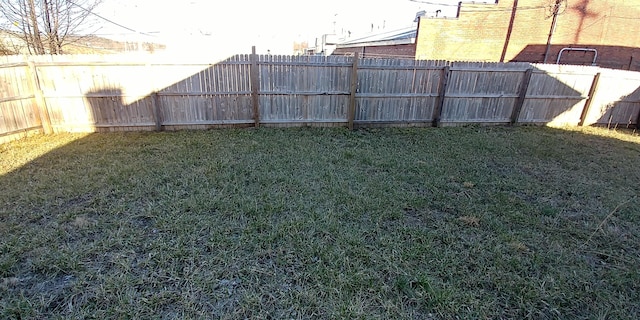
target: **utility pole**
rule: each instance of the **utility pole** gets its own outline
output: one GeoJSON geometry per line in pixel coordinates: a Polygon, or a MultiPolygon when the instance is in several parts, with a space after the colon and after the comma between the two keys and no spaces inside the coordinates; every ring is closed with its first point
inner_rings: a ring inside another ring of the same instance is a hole
{"type": "Polygon", "coordinates": [[[554,6],[552,10],[552,21],[547,41],[546,48],[544,56],[544,60],[543,63],[547,63],[548,58],[551,45],[552,37],[555,31],[557,21],[557,17],[559,13],[561,5],[564,0],[555,0],[555,2],[554,6]]]}
{"type": "Polygon", "coordinates": [[[507,51],[509,44],[510,39],[513,29],[518,4],[518,0],[514,0],[510,20],[508,27],[507,32],[500,59],[500,62],[504,62],[507,51]]]}

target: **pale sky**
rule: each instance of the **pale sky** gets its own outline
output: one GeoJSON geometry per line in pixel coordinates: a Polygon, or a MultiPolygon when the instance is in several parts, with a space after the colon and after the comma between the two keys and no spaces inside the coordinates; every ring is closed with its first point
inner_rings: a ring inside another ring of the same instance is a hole
{"type": "MultiPolygon", "coordinates": [[[[256,46],[259,53],[264,53],[268,50],[275,54],[292,54],[293,41],[309,41],[311,46],[315,38],[328,33],[339,33],[350,31],[355,35],[371,32],[372,24],[375,31],[382,30],[393,30],[412,25],[417,11],[424,10],[431,13],[438,9],[442,10],[441,14],[455,15],[455,5],[460,0],[426,0],[422,3],[405,0],[269,0],[235,0],[231,1],[205,0],[179,0],[169,1],[147,0],[104,0],[96,12],[100,15],[139,32],[152,34],[156,37],[144,37],[144,41],[166,43],[171,49],[185,52],[200,51],[215,51],[227,53],[249,53],[252,45],[256,46]],[[431,3],[442,3],[446,6],[435,6],[431,3]]],[[[95,33],[112,38],[124,38],[130,41],[137,41],[138,37],[135,33],[98,19],[100,29],[95,33]]]]}

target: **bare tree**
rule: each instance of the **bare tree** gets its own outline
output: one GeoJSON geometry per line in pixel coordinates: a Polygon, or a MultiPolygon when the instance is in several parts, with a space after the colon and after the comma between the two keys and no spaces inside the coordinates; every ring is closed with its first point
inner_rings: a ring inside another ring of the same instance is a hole
{"type": "Polygon", "coordinates": [[[6,55],[10,55],[15,54],[15,53],[0,37],[0,56],[6,55]]]}
{"type": "Polygon", "coordinates": [[[93,11],[102,0],[2,0],[0,7],[0,16],[8,22],[9,30],[14,31],[21,38],[30,54],[62,54],[64,45],[77,40],[76,36],[86,31],[87,23],[91,16],[93,11]]]}

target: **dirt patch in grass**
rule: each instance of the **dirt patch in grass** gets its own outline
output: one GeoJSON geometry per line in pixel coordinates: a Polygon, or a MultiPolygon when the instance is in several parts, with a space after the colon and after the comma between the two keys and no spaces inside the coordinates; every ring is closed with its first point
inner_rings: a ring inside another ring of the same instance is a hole
{"type": "Polygon", "coordinates": [[[0,287],[0,318],[293,318],[449,319],[454,318],[601,318],[632,319],[640,317],[640,221],[638,196],[640,137],[634,134],[586,128],[577,131],[546,128],[484,128],[342,130],[338,129],[272,129],[87,135],[58,135],[34,137],[0,146],[0,287]]]}
{"type": "Polygon", "coordinates": [[[458,218],[458,220],[468,226],[473,227],[480,227],[480,220],[478,217],[472,216],[462,216],[458,218]]]}

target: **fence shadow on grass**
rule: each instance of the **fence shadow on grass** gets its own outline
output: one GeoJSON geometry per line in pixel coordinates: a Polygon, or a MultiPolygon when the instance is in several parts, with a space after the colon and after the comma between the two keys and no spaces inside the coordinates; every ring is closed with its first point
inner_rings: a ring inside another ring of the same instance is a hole
{"type": "MultiPolygon", "coordinates": [[[[216,284],[227,277],[240,279],[244,288],[232,298],[239,303],[246,303],[246,296],[256,294],[252,281],[268,281],[286,269],[305,276],[323,269],[340,276],[340,265],[300,263],[301,247],[286,241],[289,237],[270,232],[278,226],[288,230],[314,230],[306,235],[332,249],[369,257],[379,238],[372,245],[355,248],[350,239],[328,237],[322,226],[301,225],[301,220],[272,219],[257,217],[258,206],[268,206],[278,214],[301,208],[288,208],[277,196],[269,203],[258,202],[264,191],[253,178],[254,173],[237,159],[253,158],[268,161],[279,156],[272,151],[253,147],[266,140],[290,150],[319,143],[311,134],[272,134],[267,129],[226,135],[196,132],[164,134],[92,134],[59,147],[0,177],[0,236],[3,246],[0,273],[1,279],[16,279],[17,284],[3,283],[0,305],[7,306],[19,305],[14,312],[40,318],[54,318],[82,312],[88,314],[131,308],[133,314],[147,314],[149,300],[173,314],[213,314],[217,302],[228,298],[230,289],[216,284]],[[246,229],[237,221],[227,221],[229,213],[217,208],[229,192],[247,202],[253,213],[242,212],[233,219],[255,221],[246,229]],[[235,260],[234,247],[243,244],[246,236],[270,239],[267,259],[262,245],[244,247],[235,260]],[[268,273],[256,269],[255,262],[274,258],[279,266],[268,273]],[[217,179],[215,169],[230,163],[232,181],[217,179]],[[194,272],[194,261],[206,266],[206,272],[194,272]],[[189,281],[174,281],[184,273],[189,281]],[[191,295],[197,289],[206,294],[191,295]],[[177,296],[166,300],[168,292],[177,296]]],[[[417,148],[406,152],[414,178],[396,181],[407,188],[405,192],[423,197],[420,203],[438,201],[429,189],[424,189],[425,181],[447,180],[449,175],[470,174],[473,168],[450,168],[441,157],[442,169],[431,172],[420,170],[432,155],[422,147],[425,143],[444,147],[453,155],[474,155],[475,163],[488,174],[474,188],[458,187],[456,181],[438,185],[438,192],[452,192],[448,210],[492,210],[483,214],[480,227],[464,231],[485,234],[494,224],[508,229],[540,228],[541,244],[514,255],[536,257],[547,249],[565,251],[570,244],[556,242],[559,228],[581,227],[586,220],[593,226],[618,204],[612,194],[630,194],[639,178],[632,159],[638,155],[638,144],[544,128],[524,142],[515,131],[531,129],[473,129],[461,134],[467,139],[458,144],[446,132],[459,135],[460,129],[445,128],[415,132],[393,130],[347,135],[342,131],[321,131],[328,139],[321,143],[352,150],[352,158],[359,159],[358,148],[372,157],[377,151],[361,141],[369,135],[386,150],[402,145],[417,148]],[[510,171],[544,183],[555,180],[554,189],[529,193],[511,192],[510,171]],[[525,203],[538,201],[545,211],[529,218],[521,211],[525,203]],[[487,153],[487,135],[501,137],[502,153],[487,153]],[[570,180],[577,176],[588,190],[596,190],[598,197],[576,193],[570,180]],[[573,210],[592,205],[604,207],[597,219],[573,210]],[[471,197],[486,196],[473,209],[471,197]],[[487,205],[498,198],[509,207],[487,205]],[[602,150],[603,157],[591,162],[595,150],[602,150]],[[474,134],[482,144],[473,144],[474,134]],[[504,166],[521,162],[522,167],[504,166]],[[622,178],[620,172],[633,172],[622,178]]],[[[576,262],[553,259],[521,267],[550,278],[555,270],[578,266],[579,274],[601,272],[607,276],[621,276],[615,284],[602,285],[600,277],[581,279],[598,284],[602,295],[609,294],[628,309],[634,299],[617,299],[621,296],[633,296],[636,285],[619,270],[633,270],[633,263],[594,253],[570,255],[576,262]]],[[[613,227],[603,227],[604,238],[597,237],[588,246],[605,251],[628,238],[629,217],[615,215],[613,227]]],[[[468,245],[468,240],[438,233],[438,229],[393,217],[393,221],[419,232],[436,232],[434,245],[465,243],[461,255],[474,257],[477,247],[468,245]]],[[[393,233],[382,241],[400,239],[393,252],[377,261],[390,261],[401,254],[409,264],[424,265],[423,254],[416,255],[412,236],[407,243],[393,233]]],[[[579,307],[610,308],[605,301],[593,307],[591,287],[579,285],[556,292],[571,294],[579,307]]],[[[331,212],[333,216],[349,216],[344,207],[332,204],[345,196],[309,186],[310,190],[326,193],[317,210],[331,212]]],[[[325,176],[338,179],[345,168],[354,164],[353,159],[336,160],[329,169],[304,163],[298,170],[341,170],[325,176]]],[[[359,218],[344,227],[362,229],[376,223],[367,236],[379,228],[388,235],[394,224],[359,218]]],[[[501,276],[520,277],[512,263],[495,265],[491,258],[478,265],[498,270],[501,276]]],[[[351,269],[364,272],[383,267],[378,262],[354,258],[351,269]]],[[[374,170],[379,178],[389,174],[390,162],[368,162],[367,171],[374,170]]],[[[126,107],[121,101],[106,105],[101,99],[96,105],[96,122],[112,108],[126,107]]],[[[281,190],[289,183],[285,172],[263,173],[263,178],[282,177],[271,182],[281,190]]],[[[405,212],[409,203],[379,199],[392,212],[405,212]]],[[[371,286],[348,287],[353,296],[370,297],[371,286]]],[[[505,299],[519,299],[520,287],[500,294],[505,299]]],[[[536,288],[529,303],[536,305],[538,295],[546,295],[548,288],[536,288]]],[[[385,268],[385,278],[374,276],[373,281],[394,286],[385,268]]],[[[315,286],[314,278],[300,277],[298,286],[315,286]]],[[[479,297],[488,294],[480,282],[471,292],[479,297]]],[[[386,185],[358,181],[358,187],[382,188],[386,185]]],[[[558,302],[559,312],[583,310],[558,302]]],[[[434,213],[438,226],[453,218],[434,213]]],[[[370,301],[371,310],[384,310],[378,299],[370,301]]],[[[459,270],[478,266],[454,261],[459,270]]],[[[567,235],[572,241],[583,236],[584,230],[567,235]]],[[[248,305],[237,307],[250,315],[254,311],[248,305]]],[[[50,135],[41,142],[64,138],[50,135]]],[[[1,155],[0,161],[11,163],[8,155],[1,155]]],[[[274,166],[297,162],[278,160],[274,166]]],[[[400,298],[408,309],[414,302],[400,298]]],[[[95,94],[117,94],[117,89],[95,94]]],[[[334,159],[321,156],[320,163],[334,159]]],[[[313,310],[330,306],[312,305],[313,310]]],[[[626,257],[618,250],[611,254],[626,257]]],[[[594,311],[584,311],[585,318],[594,311]]],[[[155,308],[154,314],[166,311],[155,308]]]]}
{"type": "MultiPolygon", "coordinates": [[[[349,148],[353,159],[359,150],[370,155],[378,154],[359,139],[368,136],[384,143],[383,151],[404,143],[412,176],[398,181],[423,204],[437,200],[431,191],[424,189],[424,181],[449,179],[451,175],[476,174],[478,168],[487,176],[473,189],[451,182],[436,185],[453,198],[460,197],[465,204],[450,210],[495,210],[488,221],[493,224],[541,229],[535,234],[555,233],[560,226],[584,226],[573,211],[564,219],[565,210],[595,204],[603,208],[600,217],[634,191],[639,172],[632,169],[640,148],[637,143],[546,128],[526,139],[513,140],[518,129],[477,129],[465,131],[465,141],[457,141],[453,129],[436,131],[372,131],[354,135],[323,130],[328,140],[307,142],[310,135],[275,135],[263,130],[228,135],[203,133],[90,135],[74,140],[68,136],[55,136],[15,143],[15,153],[29,149],[29,143],[61,139],[60,146],[16,164],[13,153],[0,153],[0,221],[0,238],[3,242],[0,269],[4,294],[0,296],[0,305],[10,305],[27,317],[64,317],[79,311],[88,314],[131,308],[133,314],[148,314],[148,301],[158,301],[153,312],[213,314],[220,303],[213,297],[180,293],[216,291],[227,300],[232,289],[219,285],[221,279],[241,277],[243,289],[233,300],[241,304],[258,295],[251,281],[270,281],[272,271],[291,270],[297,274],[315,274],[319,264],[301,263],[295,244],[285,242],[281,249],[268,253],[284,264],[267,272],[255,269],[255,261],[265,260],[263,247],[247,248],[237,260],[228,259],[244,230],[240,224],[233,233],[215,228],[229,222],[225,212],[216,211],[226,192],[241,193],[248,209],[228,205],[246,220],[256,219],[259,236],[271,237],[272,220],[256,216],[260,205],[278,213],[293,210],[280,203],[258,203],[266,190],[255,183],[253,167],[237,165],[242,151],[254,160],[271,161],[277,151],[254,148],[266,140],[290,150],[319,143],[336,144],[326,148],[349,148]],[[420,142],[449,150],[452,156],[477,155],[476,167],[452,168],[446,165],[449,159],[436,158],[443,166],[433,171],[421,169],[429,156],[420,142]],[[530,194],[510,192],[511,171],[540,184],[555,180],[549,189],[530,194]],[[519,210],[524,202],[538,201],[544,212],[529,222],[519,210]],[[491,134],[501,141],[503,154],[487,152],[491,134]],[[590,190],[587,195],[572,191],[569,177],[590,190]],[[209,259],[206,272],[194,272],[193,262],[209,259]],[[233,171],[230,179],[218,179],[216,170],[233,171]],[[188,291],[176,278],[183,275],[190,278],[188,291]],[[504,199],[506,205],[487,205],[493,199],[504,199]],[[571,200],[559,204],[557,194],[563,194],[571,200]],[[232,271],[227,261],[244,265],[232,271]],[[199,214],[208,224],[189,219],[199,214]],[[475,208],[471,196],[482,195],[475,208]],[[225,270],[208,270],[223,263],[225,270]],[[531,172],[536,163],[542,163],[539,171],[531,172]],[[180,219],[180,227],[170,223],[180,219]]],[[[359,81],[353,81],[350,61],[273,57],[261,61],[258,94],[260,121],[300,125],[316,123],[345,125],[352,83],[355,88],[355,122],[365,126],[431,124],[437,117],[440,124],[515,123],[544,124],[560,120],[572,123],[579,121],[598,70],[552,66],[479,64],[452,63],[445,68],[424,63],[415,66],[390,61],[364,62],[356,72],[359,81]]],[[[244,56],[213,64],[172,65],[136,64],[73,65],[66,69],[47,63],[39,67],[42,95],[56,131],[164,130],[254,124],[252,85],[246,73],[252,65],[244,56]],[[66,85],[64,77],[77,80],[66,85]]],[[[609,260],[625,251],[616,250],[609,256],[590,254],[572,256],[577,264],[565,266],[560,259],[549,259],[554,265],[533,269],[553,279],[553,270],[580,268],[580,274],[592,274],[597,267],[620,276],[614,286],[596,279],[592,284],[615,298],[636,293],[634,282],[612,266],[623,263],[623,269],[633,270],[633,262],[609,260]],[[594,262],[583,269],[585,259],[594,262]]],[[[597,122],[636,101],[639,87],[631,80],[622,85],[614,81],[613,101],[603,94],[593,96],[591,119],[597,122]],[[605,112],[593,106],[613,102],[605,112]]],[[[579,312],[585,317],[594,314],[591,289],[581,285],[558,292],[576,297],[568,307],[565,299],[556,304],[562,313],[579,312]]],[[[385,179],[390,161],[355,164],[348,159],[318,157],[320,161],[333,161],[325,167],[306,163],[299,167],[305,170],[337,170],[335,178],[342,178],[342,166],[361,165],[385,179]]],[[[334,194],[327,191],[320,208],[342,216],[346,207],[334,203],[334,194]]],[[[536,257],[547,248],[558,251],[558,243],[541,242],[541,246],[512,254],[536,257]]],[[[620,244],[631,223],[617,219],[612,238],[620,244]]],[[[265,183],[287,184],[288,166],[275,176],[262,176],[265,183]]],[[[518,278],[512,263],[496,266],[490,258],[488,267],[518,278]]],[[[417,265],[425,264],[413,251],[400,247],[398,253],[417,265]]],[[[406,211],[408,203],[383,201],[391,213],[406,211]]],[[[358,298],[371,296],[369,284],[348,289],[358,298]]],[[[20,113],[4,104],[2,116],[14,122],[20,113]]],[[[539,306],[538,296],[548,296],[547,288],[539,288],[527,303],[539,306]]],[[[353,269],[363,274],[376,265],[353,265],[353,269]]],[[[515,290],[501,293],[508,300],[520,299],[515,290]]],[[[636,308],[626,299],[614,299],[627,309],[636,308]]],[[[250,306],[239,306],[246,318],[254,313],[250,306]]],[[[384,310],[377,299],[369,302],[373,310],[384,310]]],[[[382,277],[373,279],[386,287],[395,285],[382,277]]],[[[413,308],[413,302],[400,297],[403,308],[413,308]]],[[[479,282],[473,295],[487,295],[479,282]]],[[[303,288],[318,285],[300,277],[303,288]]],[[[475,246],[460,255],[475,256],[475,246]]],[[[335,246],[335,236],[321,245],[335,246]]],[[[334,307],[316,303],[314,310],[334,307]]],[[[364,256],[377,253],[364,246],[364,256]]],[[[612,306],[605,302],[597,307],[609,310],[612,306]]],[[[365,219],[350,221],[357,228],[365,219]]],[[[311,237],[328,238],[314,231],[311,237]]],[[[279,166],[296,162],[279,160],[279,166]]],[[[326,270],[341,275],[339,268],[326,270]]],[[[34,99],[25,94],[17,100],[34,99]]],[[[616,76],[602,73],[601,79],[616,76]]],[[[386,186],[373,184],[372,190],[386,186]]]]}

